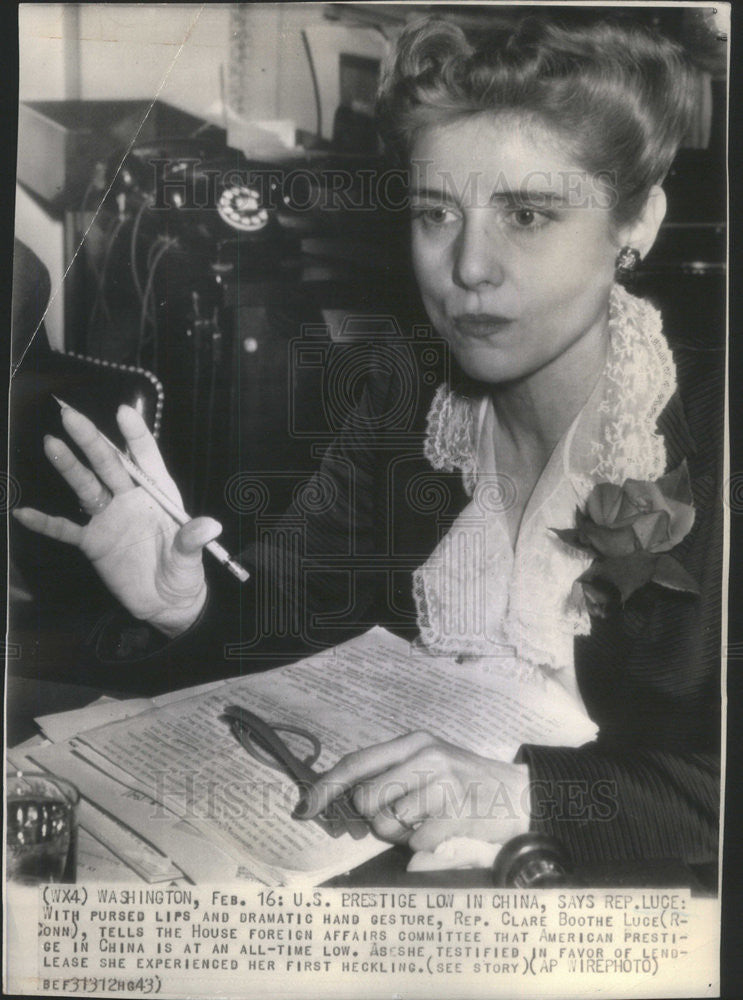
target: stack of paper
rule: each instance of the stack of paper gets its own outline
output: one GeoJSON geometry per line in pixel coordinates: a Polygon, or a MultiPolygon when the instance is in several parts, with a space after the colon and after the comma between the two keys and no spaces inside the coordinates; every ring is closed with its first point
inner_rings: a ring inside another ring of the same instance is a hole
{"type": "Polygon", "coordinates": [[[329,837],[317,824],[291,818],[299,793],[290,777],[250,757],[235,739],[221,713],[228,704],[243,705],[272,724],[310,729],[321,741],[323,750],[316,767],[325,771],[344,753],[418,729],[427,729],[442,738],[483,755],[511,759],[521,742],[576,746],[595,736],[595,727],[580,706],[556,683],[541,679],[524,680],[507,660],[481,660],[460,664],[451,659],[432,656],[377,627],[361,637],[293,665],[264,673],[211,684],[154,699],[110,704],[42,720],[46,732],[63,741],[32,752],[37,763],[76,783],[85,797],[127,825],[195,882],[220,881],[251,876],[272,884],[319,881],[348,870],[388,848],[371,834],[362,840],[329,837]]]}

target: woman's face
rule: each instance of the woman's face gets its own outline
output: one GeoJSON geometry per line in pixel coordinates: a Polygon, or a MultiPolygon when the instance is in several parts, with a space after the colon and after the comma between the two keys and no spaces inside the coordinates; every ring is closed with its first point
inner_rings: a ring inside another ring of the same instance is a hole
{"type": "Polygon", "coordinates": [[[562,153],[558,141],[543,127],[530,128],[513,117],[481,115],[421,130],[413,147],[411,180],[412,240],[415,271],[429,316],[467,374],[482,381],[497,383],[519,379],[572,364],[577,372],[592,359],[603,358],[609,292],[613,281],[617,242],[612,233],[608,190],[562,153]]]}

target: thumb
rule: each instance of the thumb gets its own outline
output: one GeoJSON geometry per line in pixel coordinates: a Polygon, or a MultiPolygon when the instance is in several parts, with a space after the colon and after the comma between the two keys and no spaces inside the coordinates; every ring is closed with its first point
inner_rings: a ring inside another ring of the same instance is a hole
{"type": "Polygon", "coordinates": [[[219,536],[222,530],[222,525],[211,517],[197,517],[188,522],[180,528],[174,537],[173,546],[175,552],[189,560],[197,561],[201,556],[201,552],[205,545],[219,536]]]}

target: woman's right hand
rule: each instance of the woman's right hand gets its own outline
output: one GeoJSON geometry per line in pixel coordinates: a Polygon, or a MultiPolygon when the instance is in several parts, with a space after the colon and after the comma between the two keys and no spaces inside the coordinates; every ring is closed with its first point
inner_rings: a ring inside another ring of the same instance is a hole
{"type": "MultiPolygon", "coordinates": [[[[134,616],[150,623],[169,636],[177,636],[196,621],[207,597],[201,549],[220,534],[222,525],[210,518],[195,518],[180,528],[145,490],[135,484],[117,456],[86,417],[70,407],[63,407],[62,420],[66,431],[88,459],[90,468],[82,464],[63,441],[47,435],[44,442],[44,452],[78,497],[83,512],[91,516],[87,524],[81,526],[63,517],[54,517],[28,507],[16,509],[13,514],[26,527],[79,548],[88,557],[108,588],[134,616]]],[[[131,407],[121,405],[116,417],[133,459],[178,506],[182,507],[181,495],[166,468],[155,441],[140,414],[131,407]]]]}

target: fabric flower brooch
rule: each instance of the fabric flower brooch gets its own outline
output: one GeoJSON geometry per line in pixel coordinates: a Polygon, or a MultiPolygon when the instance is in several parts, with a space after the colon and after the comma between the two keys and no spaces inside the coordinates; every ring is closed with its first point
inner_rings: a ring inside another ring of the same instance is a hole
{"type": "Polygon", "coordinates": [[[588,498],[584,512],[576,510],[576,527],[572,529],[552,529],[561,540],[594,556],[593,564],[575,581],[582,586],[589,614],[605,618],[618,597],[622,605],[637,590],[650,582],[675,590],[699,594],[699,586],[678,561],[667,553],[687,536],[695,520],[688,469],[685,461],[676,469],[655,481],[626,480],[622,486],[608,483],[596,484],[588,498]]]}

